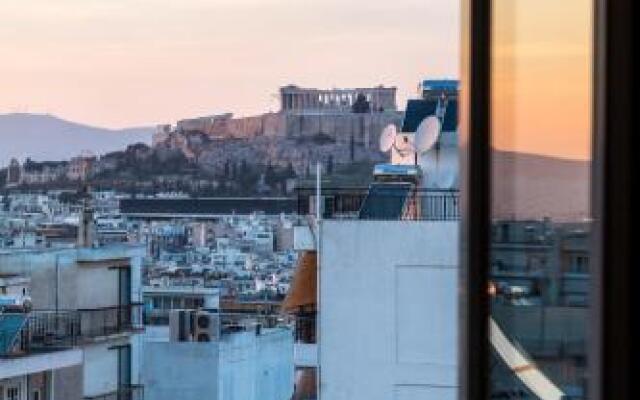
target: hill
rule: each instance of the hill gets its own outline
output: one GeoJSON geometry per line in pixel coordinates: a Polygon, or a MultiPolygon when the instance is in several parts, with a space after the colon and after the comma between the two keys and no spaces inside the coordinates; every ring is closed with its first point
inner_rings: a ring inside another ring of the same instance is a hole
{"type": "Polygon", "coordinates": [[[590,162],[586,161],[561,159],[542,155],[499,151],[494,151],[492,163],[493,197],[492,203],[494,216],[498,218],[537,219],[549,217],[555,220],[566,221],[574,221],[582,219],[589,214],[590,162]]]}
{"type": "Polygon", "coordinates": [[[124,149],[127,145],[140,142],[150,144],[153,128],[148,127],[113,130],[86,125],[68,121],[49,114],[36,114],[14,113],[12,114],[0,114],[0,166],[6,166],[11,158],[15,157],[22,161],[27,157],[39,161],[68,159],[86,150],[99,154],[124,149]]]}

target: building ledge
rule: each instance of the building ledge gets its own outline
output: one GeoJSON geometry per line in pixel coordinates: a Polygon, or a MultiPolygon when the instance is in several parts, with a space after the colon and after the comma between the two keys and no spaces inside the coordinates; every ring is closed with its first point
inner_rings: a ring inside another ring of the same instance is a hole
{"type": "Polygon", "coordinates": [[[83,351],[79,348],[39,354],[35,354],[21,357],[5,359],[0,359],[0,379],[15,377],[51,370],[69,367],[82,364],[83,358],[83,351]]]}

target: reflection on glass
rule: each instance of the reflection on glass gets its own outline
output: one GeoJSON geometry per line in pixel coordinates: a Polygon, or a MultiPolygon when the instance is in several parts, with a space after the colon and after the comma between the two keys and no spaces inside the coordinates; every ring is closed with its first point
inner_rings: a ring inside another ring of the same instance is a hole
{"type": "Polygon", "coordinates": [[[491,370],[491,397],[498,399],[583,399],[586,395],[586,321],[589,302],[589,203],[591,67],[591,3],[585,0],[493,0],[492,22],[492,239],[490,280],[492,361],[491,370]]]}

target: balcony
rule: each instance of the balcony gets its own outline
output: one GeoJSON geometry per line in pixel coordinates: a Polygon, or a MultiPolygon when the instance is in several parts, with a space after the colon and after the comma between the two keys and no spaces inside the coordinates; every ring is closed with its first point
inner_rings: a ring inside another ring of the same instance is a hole
{"type": "Polygon", "coordinates": [[[88,396],[84,397],[84,400],[144,400],[144,386],[137,384],[130,384],[128,385],[124,385],[114,391],[107,393],[95,396],[88,396]]]}
{"type": "Polygon", "coordinates": [[[34,311],[29,313],[13,313],[0,315],[0,357],[17,357],[37,353],[43,353],[68,349],[77,345],[80,334],[80,322],[78,314],[73,311],[34,311]]]}
{"type": "Polygon", "coordinates": [[[143,307],[143,303],[131,303],[133,304],[98,308],[80,309],[77,311],[80,324],[80,335],[85,339],[90,339],[123,333],[140,331],[144,329],[142,314],[143,307]]]}
{"type": "Polygon", "coordinates": [[[128,305],[89,309],[71,310],[37,310],[26,313],[6,313],[0,314],[0,357],[6,358],[69,349],[85,341],[100,337],[123,333],[143,330],[142,315],[142,303],[137,303],[128,305]]]}
{"type": "Polygon", "coordinates": [[[71,312],[32,312],[30,313],[0,313],[0,379],[22,376],[40,372],[78,365],[82,363],[82,349],[76,346],[79,329],[79,322],[75,313],[71,312]]]}
{"type": "MultiPolygon", "coordinates": [[[[459,202],[459,192],[455,190],[427,189],[418,189],[408,184],[375,183],[368,188],[322,188],[320,205],[322,219],[398,220],[429,221],[455,221],[460,219],[459,202]]],[[[298,189],[298,215],[316,214],[316,192],[312,189],[298,189]]]]}

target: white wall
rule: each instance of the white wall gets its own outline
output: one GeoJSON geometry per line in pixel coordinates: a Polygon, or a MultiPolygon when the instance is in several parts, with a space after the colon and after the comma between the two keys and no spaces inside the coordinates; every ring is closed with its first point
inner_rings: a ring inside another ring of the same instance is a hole
{"type": "Polygon", "coordinates": [[[170,342],[145,342],[143,364],[143,383],[145,387],[145,397],[154,400],[217,400],[218,382],[218,343],[170,342]]]}
{"type": "Polygon", "coordinates": [[[90,308],[111,307],[119,304],[119,280],[118,269],[110,269],[104,266],[99,267],[91,266],[80,266],[77,270],[77,276],[78,308],[90,308]]]}
{"type": "Polygon", "coordinates": [[[265,329],[261,335],[256,336],[254,332],[247,332],[225,336],[221,342],[219,400],[289,400],[293,394],[294,373],[293,354],[293,334],[290,329],[265,329]]]}
{"type": "Polygon", "coordinates": [[[266,329],[258,336],[253,332],[242,332],[224,336],[222,341],[209,343],[145,341],[144,345],[143,370],[143,382],[145,386],[145,397],[156,400],[289,400],[293,393],[293,335],[290,329],[266,329]]]}
{"type": "Polygon", "coordinates": [[[118,351],[115,349],[108,349],[116,343],[110,341],[92,345],[84,346],[83,391],[84,396],[95,396],[111,392],[117,390],[118,375],[118,351]]]}
{"type": "Polygon", "coordinates": [[[320,262],[320,362],[321,400],[372,400],[455,399],[457,394],[458,250],[458,223],[452,222],[379,221],[323,221],[321,225],[320,262]]]}

